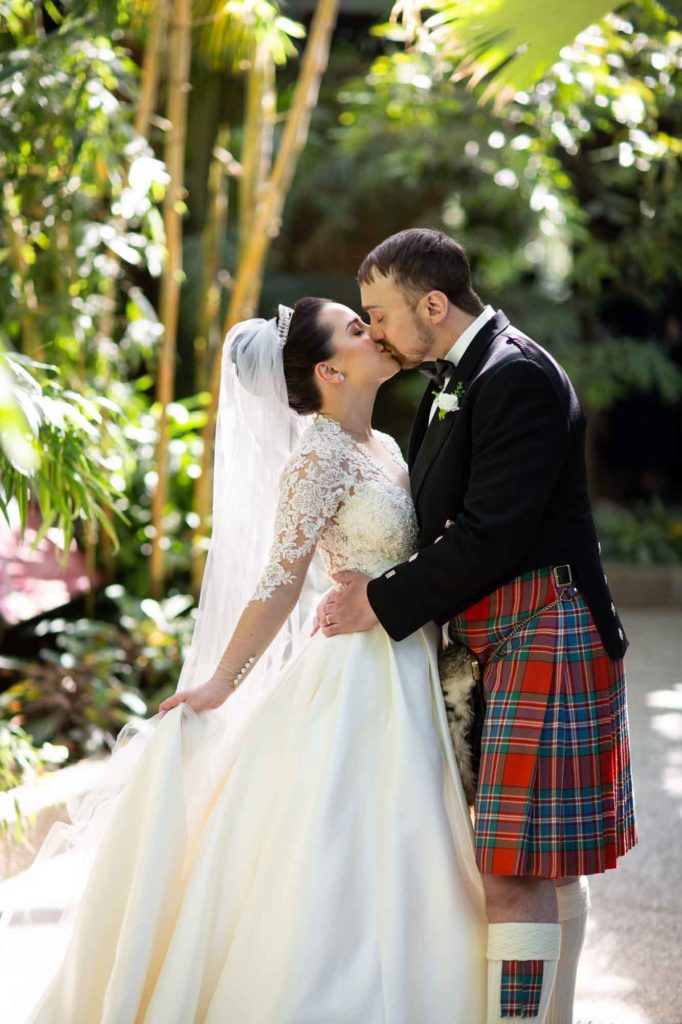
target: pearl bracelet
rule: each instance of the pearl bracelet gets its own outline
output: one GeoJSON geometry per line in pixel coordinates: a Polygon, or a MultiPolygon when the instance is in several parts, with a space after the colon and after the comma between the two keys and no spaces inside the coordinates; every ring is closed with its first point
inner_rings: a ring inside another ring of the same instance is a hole
{"type": "Polygon", "coordinates": [[[232,689],[235,689],[239,686],[250,669],[256,660],[256,656],[251,656],[243,666],[231,682],[232,689]]]}

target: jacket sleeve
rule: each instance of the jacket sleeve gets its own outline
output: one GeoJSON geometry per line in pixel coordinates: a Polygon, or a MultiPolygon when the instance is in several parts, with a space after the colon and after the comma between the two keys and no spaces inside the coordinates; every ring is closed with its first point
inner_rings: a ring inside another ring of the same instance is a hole
{"type": "Polygon", "coordinates": [[[391,637],[399,641],[431,620],[441,624],[494,589],[523,556],[539,524],[548,499],[565,462],[569,441],[568,411],[559,387],[542,368],[525,358],[500,367],[482,384],[471,415],[472,443],[470,476],[462,507],[455,520],[435,542],[368,584],[368,599],[378,618],[391,637]]]}

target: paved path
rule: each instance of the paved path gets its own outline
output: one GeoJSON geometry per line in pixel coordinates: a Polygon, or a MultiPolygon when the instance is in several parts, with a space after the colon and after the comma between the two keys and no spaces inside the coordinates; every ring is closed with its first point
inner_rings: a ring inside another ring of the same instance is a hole
{"type": "MultiPolygon", "coordinates": [[[[574,1024],[682,1024],[682,611],[625,611],[622,616],[632,644],[627,656],[630,719],[640,843],[620,863],[619,869],[591,878],[592,911],[579,972],[574,1024]]],[[[27,996],[22,974],[28,962],[42,956],[49,945],[50,924],[46,922],[20,929],[24,933],[0,965],[3,998],[27,996]]],[[[34,894],[45,918],[60,889],[57,876],[46,894],[34,894]]],[[[1,1024],[18,1024],[23,1016],[13,1014],[11,1021],[0,1013],[1,1024]]]]}
{"type": "Polygon", "coordinates": [[[682,1024],[682,610],[623,610],[622,617],[631,645],[626,656],[629,710],[639,844],[620,861],[618,869],[591,878],[592,909],[578,977],[575,1022],[581,1024],[682,1024]]]}

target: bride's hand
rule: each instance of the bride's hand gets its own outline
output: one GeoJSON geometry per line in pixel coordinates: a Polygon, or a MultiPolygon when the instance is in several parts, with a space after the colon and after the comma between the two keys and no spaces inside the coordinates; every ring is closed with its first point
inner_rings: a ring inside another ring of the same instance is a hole
{"type": "Polygon", "coordinates": [[[169,710],[181,703],[186,703],[196,712],[218,708],[234,691],[232,685],[228,682],[211,679],[207,683],[195,688],[173,694],[159,705],[159,713],[161,717],[169,710]]]}

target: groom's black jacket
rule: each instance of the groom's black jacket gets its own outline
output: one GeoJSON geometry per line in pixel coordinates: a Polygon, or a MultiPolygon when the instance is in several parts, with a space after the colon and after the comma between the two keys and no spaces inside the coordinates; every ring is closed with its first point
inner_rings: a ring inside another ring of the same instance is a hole
{"type": "Polygon", "coordinates": [[[412,492],[420,528],[419,554],[368,583],[368,599],[388,635],[399,641],[431,620],[441,625],[506,582],[533,569],[569,563],[598,628],[604,646],[612,657],[622,657],[628,645],[603,572],[588,494],[585,460],[586,418],[567,374],[546,350],[512,326],[501,310],[474,337],[444,390],[452,393],[460,380],[465,388],[458,410],[429,421],[434,385],[429,384],[418,409],[410,441],[409,464],[412,492]]]}

